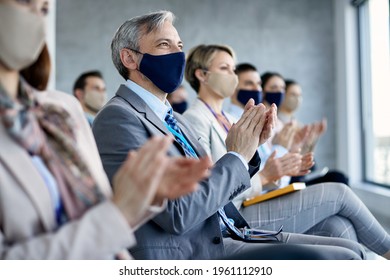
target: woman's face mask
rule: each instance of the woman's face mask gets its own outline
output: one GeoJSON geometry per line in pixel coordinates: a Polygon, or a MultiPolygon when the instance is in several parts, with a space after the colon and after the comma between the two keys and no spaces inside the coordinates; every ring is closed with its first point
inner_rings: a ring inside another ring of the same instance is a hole
{"type": "Polygon", "coordinates": [[[44,45],[46,34],[44,17],[38,15],[20,8],[16,5],[0,3],[0,63],[10,70],[19,71],[31,65],[38,57],[44,45]]]}
{"type": "Polygon", "coordinates": [[[302,102],[302,96],[294,95],[290,94],[286,94],[284,101],[282,106],[288,109],[289,111],[293,112],[297,110],[300,106],[302,102]]]}
{"type": "Polygon", "coordinates": [[[206,84],[216,93],[220,96],[224,98],[227,98],[232,96],[238,84],[238,78],[236,74],[227,74],[215,72],[207,72],[209,73],[208,78],[206,84]]]}
{"type": "Polygon", "coordinates": [[[285,98],[281,106],[286,110],[290,112],[293,112],[297,110],[300,106],[302,102],[302,92],[301,87],[297,84],[290,84],[286,91],[285,98]]]}

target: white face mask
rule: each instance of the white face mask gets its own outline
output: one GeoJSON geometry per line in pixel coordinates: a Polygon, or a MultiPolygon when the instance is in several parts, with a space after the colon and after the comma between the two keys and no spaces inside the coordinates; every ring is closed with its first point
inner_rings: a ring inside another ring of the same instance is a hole
{"type": "Polygon", "coordinates": [[[45,22],[44,18],[28,11],[22,10],[14,5],[0,3],[0,62],[9,69],[19,71],[31,65],[38,57],[45,43],[45,22]]]}
{"type": "Polygon", "coordinates": [[[301,96],[291,95],[285,95],[285,98],[283,102],[283,106],[289,110],[289,111],[293,112],[297,110],[301,104],[302,102],[302,98],[301,96]]]}
{"type": "Polygon", "coordinates": [[[213,72],[209,72],[209,75],[207,83],[211,89],[215,92],[220,96],[224,98],[227,98],[232,96],[238,84],[238,79],[237,75],[233,74],[228,74],[213,72]]]}
{"type": "Polygon", "coordinates": [[[103,107],[106,101],[106,94],[101,93],[97,91],[92,90],[90,91],[86,91],[84,96],[84,100],[86,107],[87,107],[91,110],[96,113],[103,107]]]}

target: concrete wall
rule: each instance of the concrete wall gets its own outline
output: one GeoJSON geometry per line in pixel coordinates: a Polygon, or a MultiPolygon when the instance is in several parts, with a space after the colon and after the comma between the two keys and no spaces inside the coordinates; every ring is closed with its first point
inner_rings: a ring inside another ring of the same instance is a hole
{"type": "MultiPolygon", "coordinates": [[[[84,0],[57,1],[57,15],[56,84],[57,88],[66,92],[71,92],[72,84],[80,72],[92,69],[98,69],[102,71],[106,79],[109,95],[113,95],[122,80],[111,62],[109,46],[112,36],[121,23],[134,16],[161,9],[173,10],[177,17],[176,26],[184,43],[185,52],[195,45],[203,43],[218,43],[231,45],[236,52],[239,62],[251,62],[257,66],[260,71],[278,71],[287,78],[296,79],[303,87],[304,102],[298,116],[304,123],[328,117],[328,130],[319,143],[316,153],[316,160],[319,166],[335,167],[335,85],[334,12],[332,0],[199,0],[84,0]]],[[[191,93],[191,98],[195,98],[195,94],[186,84],[191,93]]]]}

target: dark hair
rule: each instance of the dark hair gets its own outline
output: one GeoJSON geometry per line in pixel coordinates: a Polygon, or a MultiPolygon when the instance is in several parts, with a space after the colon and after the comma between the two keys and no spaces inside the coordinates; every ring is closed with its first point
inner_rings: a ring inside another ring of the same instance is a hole
{"type": "Polygon", "coordinates": [[[27,68],[23,69],[20,73],[25,80],[30,85],[34,88],[41,91],[46,90],[49,80],[51,69],[51,64],[50,55],[48,49],[47,44],[45,43],[40,54],[35,62],[27,68]]]}
{"type": "Polygon", "coordinates": [[[257,70],[255,66],[251,64],[247,63],[241,63],[236,65],[235,74],[238,75],[244,72],[251,71],[256,71],[257,73],[257,70]]]}
{"type": "Polygon", "coordinates": [[[261,75],[261,79],[263,87],[263,89],[264,89],[267,83],[272,77],[276,76],[284,80],[283,76],[280,74],[276,72],[266,72],[261,75]]]}
{"type": "Polygon", "coordinates": [[[86,83],[87,78],[92,77],[96,77],[102,79],[103,79],[103,76],[101,72],[97,70],[92,70],[94,71],[90,71],[82,73],[77,79],[73,87],[73,94],[75,95],[76,88],[77,89],[79,89],[84,90],[86,83]]]}
{"type": "Polygon", "coordinates": [[[298,85],[298,83],[294,80],[290,79],[286,79],[285,82],[286,90],[287,92],[288,87],[292,86],[293,85],[298,85]]]}

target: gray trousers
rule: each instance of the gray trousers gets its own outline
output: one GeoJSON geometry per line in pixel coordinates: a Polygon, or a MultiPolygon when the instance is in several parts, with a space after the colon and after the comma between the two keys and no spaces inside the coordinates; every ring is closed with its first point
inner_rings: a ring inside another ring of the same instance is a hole
{"type": "Polygon", "coordinates": [[[250,225],[254,228],[258,228],[272,230],[276,230],[283,224],[283,232],[303,233],[323,236],[336,237],[340,237],[357,241],[364,245],[372,251],[380,255],[384,254],[390,250],[390,236],[383,228],[363,203],[352,191],[348,186],[337,183],[325,183],[310,186],[303,190],[250,206],[241,208],[240,212],[250,225]]]}
{"type": "Polygon", "coordinates": [[[283,248],[284,245],[276,245],[272,243],[250,243],[234,240],[230,238],[224,238],[225,258],[233,259],[237,256],[241,259],[311,259],[334,260],[361,260],[366,258],[365,249],[357,242],[341,238],[337,238],[307,235],[303,234],[285,233],[281,233],[280,240],[287,245],[287,248],[283,248]],[[288,247],[292,245],[297,246],[292,249],[288,247]]]}

